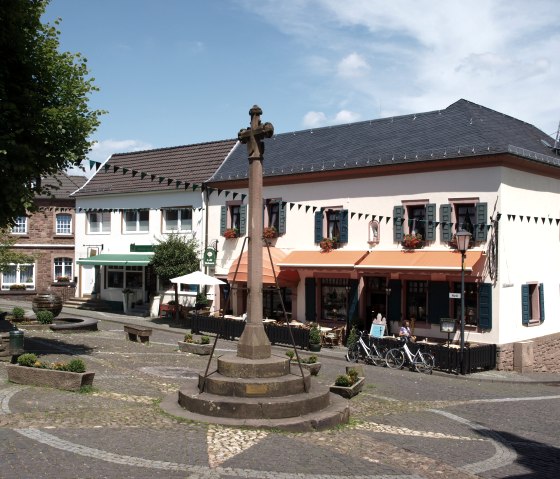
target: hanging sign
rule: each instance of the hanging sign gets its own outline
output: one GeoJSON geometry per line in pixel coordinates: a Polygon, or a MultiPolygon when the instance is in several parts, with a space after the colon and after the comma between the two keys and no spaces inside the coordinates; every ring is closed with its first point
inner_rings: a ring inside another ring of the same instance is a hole
{"type": "Polygon", "coordinates": [[[217,253],[215,249],[211,247],[209,247],[205,249],[203,262],[205,266],[215,266],[216,264],[216,253],[217,253]]]}

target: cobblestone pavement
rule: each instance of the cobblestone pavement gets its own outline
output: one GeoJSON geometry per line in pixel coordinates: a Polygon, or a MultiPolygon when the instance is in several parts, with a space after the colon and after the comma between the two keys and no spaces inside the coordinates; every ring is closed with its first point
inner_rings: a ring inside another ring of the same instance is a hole
{"type": "MultiPolygon", "coordinates": [[[[198,371],[205,369],[207,358],[176,351],[181,330],[156,325],[149,346],[125,340],[122,322],[147,322],[143,319],[104,315],[97,333],[25,331],[25,346],[46,361],[68,360],[71,355],[85,359],[88,369],[96,372],[93,390],[79,393],[7,383],[6,362],[0,362],[0,478],[157,478],[228,479],[239,478],[312,479],[363,478],[418,479],[428,478],[558,478],[560,473],[560,391],[558,378],[546,377],[547,381],[501,374],[486,374],[459,377],[441,374],[423,375],[406,370],[398,371],[363,365],[367,380],[363,392],[351,400],[351,424],[328,431],[309,433],[292,433],[225,427],[184,421],[161,412],[159,401],[196,377],[198,371]]],[[[343,351],[334,349],[320,352],[322,368],[314,387],[327,386],[344,370],[343,351]]],[[[235,350],[236,342],[218,341],[218,354],[235,350]]],[[[274,348],[274,354],[284,355],[284,348],[274,348]]]]}

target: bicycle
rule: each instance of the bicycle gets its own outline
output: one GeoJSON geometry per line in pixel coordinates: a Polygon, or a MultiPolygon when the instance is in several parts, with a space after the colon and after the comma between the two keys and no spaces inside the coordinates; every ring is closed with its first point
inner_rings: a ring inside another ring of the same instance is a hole
{"type": "Polygon", "coordinates": [[[434,356],[429,353],[422,352],[420,348],[415,352],[414,356],[408,347],[406,339],[404,339],[402,347],[390,349],[385,356],[387,367],[394,369],[401,369],[407,359],[412,368],[421,373],[431,374],[435,364],[434,356]]]}
{"type": "Polygon", "coordinates": [[[386,348],[376,346],[374,339],[370,341],[367,345],[363,338],[370,338],[369,334],[358,331],[358,341],[347,350],[346,357],[347,361],[352,362],[357,362],[361,357],[366,364],[373,364],[377,366],[381,366],[386,364],[385,358],[386,348]]]}

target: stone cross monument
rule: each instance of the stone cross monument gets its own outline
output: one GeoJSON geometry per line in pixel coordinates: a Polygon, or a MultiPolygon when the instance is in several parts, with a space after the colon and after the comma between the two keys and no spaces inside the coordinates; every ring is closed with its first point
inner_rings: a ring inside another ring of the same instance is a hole
{"type": "Polygon", "coordinates": [[[261,124],[260,117],[263,111],[255,104],[250,110],[251,122],[250,128],[240,130],[238,138],[241,142],[247,145],[249,165],[249,188],[248,192],[249,204],[249,216],[248,283],[248,301],[247,322],[238,343],[237,353],[239,357],[251,359],[263,359],[271,356],[271,345],[265,332],[262,320],[263,303],[262,296],[262,261],[263,257],[262,236],[263,232],[262,197],[263,158],[264,146],[263,139],[272,137],[274,130],[273,125],[269,123],[261,124]]]}

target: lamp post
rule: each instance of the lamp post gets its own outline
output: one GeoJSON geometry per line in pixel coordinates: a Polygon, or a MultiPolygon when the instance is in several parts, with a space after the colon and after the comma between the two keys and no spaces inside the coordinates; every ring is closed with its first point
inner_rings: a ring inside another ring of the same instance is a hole
{"type": "Polygon", "coordinates": [[[462,229],[456,233],[456,238],[458,251],[461,253],[461,307],[460,330],[460,370],[462,375],[465,375],[464,354],[464,338],[465,316],[465,306],[464,293],[465,289],[464,282],[464,262],[467,249],[468,249],[471,236],[473,235],[469,232],[462,229]]]}
{"type": "Polygon", "coordinates": [[[390,335],[391,330],[389,317],[388,312],[388,305],[389,297],[391,293],[391,288],[387,287],[385,289],[386,296],[385,303],[385,308],[386,328],[386,335],[390,335]]]}

